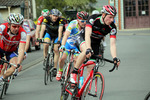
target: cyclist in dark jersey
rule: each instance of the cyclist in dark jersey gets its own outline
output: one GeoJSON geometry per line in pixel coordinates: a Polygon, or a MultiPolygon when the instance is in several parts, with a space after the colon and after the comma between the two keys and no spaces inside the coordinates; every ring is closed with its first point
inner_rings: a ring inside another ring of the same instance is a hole
{"type": "MultiPolygon", "coordinates": [[[[77,82],[77,71],[82,63],[83,63],[86,58],[90,58],[90,60],[95,61],[95,57],[92,56],[92,54],[98,55],[99,53],[99,49],[100,43],[104,36],[106,36],[109,32],[110,36],[110,48],[112,57],[114,61],[115,64],[116,62],[119,67],[120,61],[118,57],[117,59],[116,48],[116,38],[117,30],[115,24],[113,23],[114,19],[115,15],[116,17],[117,12],[115,8],[115,7],[109,5],[105,5],[102,10],[102,14],[95,14],[89,17],[86,25],[85,30],[80,31],[82,32],[80,37],[77,41],[76,43],[79,48],[81,42],[82,43],[83,46],[84,45],[86,45],[81,47],[85,47],[81,53],[78,58],[75,66],[74,69],[71,74],[71,78],[70,80],[71,82],[76,84],[77,82]],[[83,44],[83,41],[85,40],[85,43],[83,44]]],[[[95,65],[91,65],[87,67],[88,74],[94,66],[95,65]]]]}
{"type": "MultiPolygon", "coordinates": [[[[44,37],[44,41],[46,42],[50,42],[52,40],[55,42],[53,43],[57,43],[59,44],[55,44],[54,47],[54,76],[56,76],[57,69],[57,65],[59,57],[59,53],[58,48],[60,45],[59,46],[62,37],[63,27],[65,23],[64,23],[63,19],[62,19],[58,16],[60,16],[60,11],[57,9],[53,9],[50,11],[50,15],[44,18],[46,19],[43,20],[42,27],[40,35],[40,39],[42,39],[45,29],[46,29],[46,33],[44,37]]],[[[44,49],[43,51],[44,57],[45,60],[47,56],[48,46],[49,46],[48,44],[44,44],[44,49]]]]}

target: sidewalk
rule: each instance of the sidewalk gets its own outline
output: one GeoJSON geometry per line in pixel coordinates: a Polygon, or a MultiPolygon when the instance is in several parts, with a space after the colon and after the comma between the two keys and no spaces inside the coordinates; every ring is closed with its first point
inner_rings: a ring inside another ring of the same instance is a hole
{"type": "Polygon", "coordinates": [[[143,28],[139,29],[128,29],[118,30],[118,35],[150,35],[150,28],[143,28]]]}

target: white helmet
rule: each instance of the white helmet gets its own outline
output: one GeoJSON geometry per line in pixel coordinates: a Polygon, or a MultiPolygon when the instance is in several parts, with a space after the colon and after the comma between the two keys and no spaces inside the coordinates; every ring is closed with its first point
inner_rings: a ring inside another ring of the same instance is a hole
{"type": "Polygon", "coordinates": [[[22,23],[24,19],[23,15],[19,14],[21,13],[14,14],[16,13],[10,13],[10,14],[7,20],[8,20],[8,23],[15,24],[22,24],[22,23]]]}
{"type": "Polygon", "coordinates": [[[93,9],[92,14],[100,14],[98,10],[94,10],[93,9]]]}

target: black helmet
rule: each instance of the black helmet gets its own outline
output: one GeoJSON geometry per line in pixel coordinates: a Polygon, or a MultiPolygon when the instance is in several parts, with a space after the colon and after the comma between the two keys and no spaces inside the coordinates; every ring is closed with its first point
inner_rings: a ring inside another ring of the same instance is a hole
{"type": "Polygon", "coordinates": [[[87,20],[89,16],[89,14],[87,12],[83,11],[77,13],[77,18],[80,19],[87,20]]]}
{"type": "Polygon", "coordinates": [[[52,9],[50,12],[51,16],[52,15],[60,16],[60,11],[57,9],[52,9]]]}

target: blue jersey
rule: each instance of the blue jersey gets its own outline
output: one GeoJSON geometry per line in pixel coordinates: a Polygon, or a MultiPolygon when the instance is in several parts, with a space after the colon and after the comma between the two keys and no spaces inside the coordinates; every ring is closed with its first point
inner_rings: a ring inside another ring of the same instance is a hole
{"type": "Polygon", "coordinates": [[[67,42],[72,46],[74,46],[75,42],[80,35],[79,34],[80,32],[78,22],[77,20],[74,20],[70,22],[66,29],[66,31],[67,31],[71,32],[69,38],[68,36],[67,42]]]}

